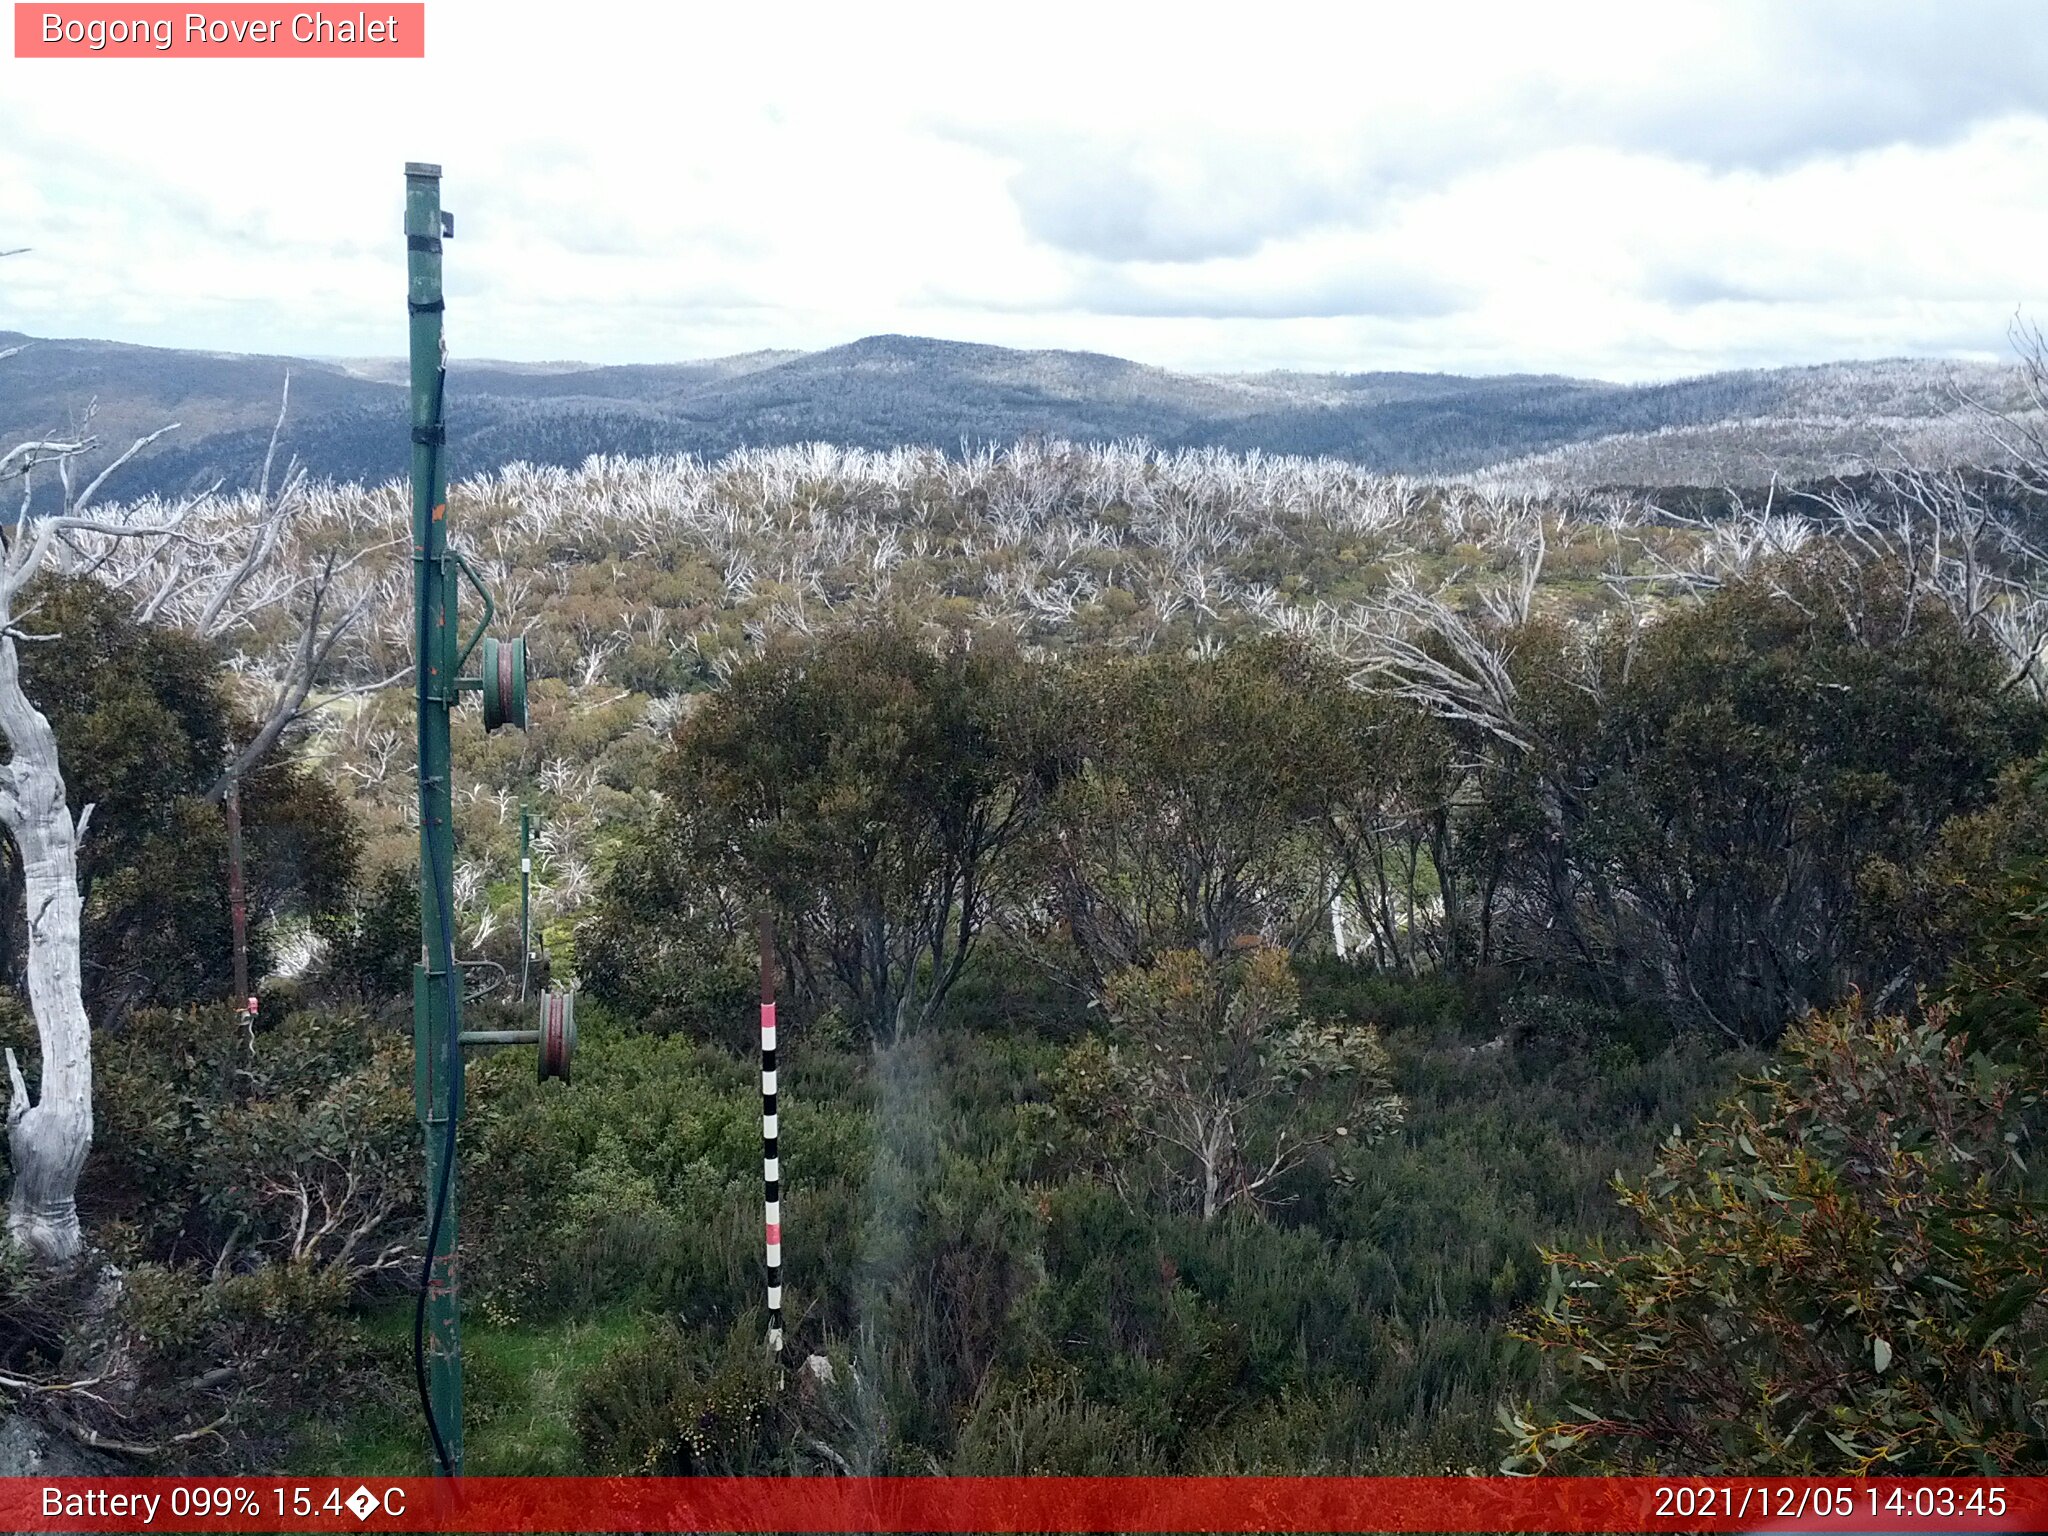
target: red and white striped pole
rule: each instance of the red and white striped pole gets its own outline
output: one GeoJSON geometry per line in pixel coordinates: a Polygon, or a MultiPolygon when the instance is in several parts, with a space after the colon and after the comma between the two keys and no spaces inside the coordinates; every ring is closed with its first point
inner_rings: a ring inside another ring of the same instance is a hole
{"type": "Polygon", "coordinates": [[[763,1164],[768,1348],[779,1357],[783,1345],[777,1047],[775,988],[775,955],[772,919],[764,912],[759,919],[761,1051],[761,1082],[763,1113],[763,1164]]]}

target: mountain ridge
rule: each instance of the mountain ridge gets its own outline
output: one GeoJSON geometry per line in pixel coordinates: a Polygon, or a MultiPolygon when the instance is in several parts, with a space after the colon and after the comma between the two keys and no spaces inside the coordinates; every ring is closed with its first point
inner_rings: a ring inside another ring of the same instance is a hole
{"type": "MultiPolygon", "coordinates": [[[[1034,437],[1341,457],[1388,474],[1473,477],[1495,466],[1541,472],[1560,486],[1600,479],[1604,466],[1645,466],[1643,453],[1614,453],[1613,444],[1678,433],[1691,447],[1660,481],[1712,483],[1728,468],[1769,477],[1768,453],[1722,451],[1737,424],[1962,419],[1965,393],[2012,405],[2011,369],[1943,359],[1883,359],[1722,372],[1640,385],[1531,373],[1476,376],[1401,371],[1182,373],[1104,353],[1062,349],[1026,350],[885,332],[814,352],[767,350],[673,363],[611,365],[454,360],[449,371],[449,456],[458,476],[518,460],[573,465],[593,454],[704,454],[814,440],[875,449],[914,444],[949,450],[1034,437]]],[[[131,498],[248,482],[263,455],[287,372],[292,393],[284,441],[317,478],[379,481],[404,473],[404,365],[400,359],[340,359],[156,348],[89,338],[38,338],[0,330],[0,345],[22,348],[0,368],[0,439],[93,429],[107,453],[172,420],[181,426],[111,480],[108,494],[131,498]]],[[[1863,462],[1870,443],[1832,428],[1826,442],[1802,443],[1802,468],[1863,462]]],[[[1945,427],[1914,438],[1948,446],[1967,434],[1945,427]]]]}

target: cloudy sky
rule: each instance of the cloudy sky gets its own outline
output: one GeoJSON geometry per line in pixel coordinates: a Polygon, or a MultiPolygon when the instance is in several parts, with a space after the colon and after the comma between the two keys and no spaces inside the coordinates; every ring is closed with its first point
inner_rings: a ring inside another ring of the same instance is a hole
{"type": "Polygon", "coordinates": [[[402,352],[402,162],[440,160],[459,238],[449,247],[450,346],[471,356],[652,362],[772,347],[816,348],[884,331],[1115,353],[1174,368],[1543,371],[1643,380],[1729,367],[1902,355],[2003,357],[2012,314],[2048,310],[2048,15],[2039,3],[1440,4],[880,4],[717,6],[589,0],[429,0],[426,61],[0,60],[0,247],[34,247],[0,265],[0,328],[224,350],[379,356],[402,352]]]}

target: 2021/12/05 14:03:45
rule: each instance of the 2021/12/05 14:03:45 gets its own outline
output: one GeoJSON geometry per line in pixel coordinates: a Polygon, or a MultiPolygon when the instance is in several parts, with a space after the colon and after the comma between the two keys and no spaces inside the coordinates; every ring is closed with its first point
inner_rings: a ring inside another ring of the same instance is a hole
{"type": "Polygon", "coordinates": [[[1860,1514],[1872,1519],[1999,1520],[2009,1513],[2004,1485],[1987,1483],[1877,1486],[1865,1483],[1833,1485],[1802,1480],[1796,1483],[1701,1482],[1679,1481],[1656,1487],[1652,1513],[1655,1521],[1692,1519],[1766,1522],[1750,1529],[1773,1530],[1772,1521],[1852,1518],[1860,1514]]]}

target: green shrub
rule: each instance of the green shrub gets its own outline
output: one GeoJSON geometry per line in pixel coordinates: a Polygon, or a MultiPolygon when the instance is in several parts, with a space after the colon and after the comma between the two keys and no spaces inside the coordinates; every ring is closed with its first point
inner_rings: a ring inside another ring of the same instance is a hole
{"type": "Polygon", "coordinates": [[[2018,1148],[2048,1129],[2031,1087],[1963,1047],[1937,1008],[1924,1023],[1865,1015],[1854,1006],[1811,1020],[1788,1038],[1784,1059],[1691,1136],[1670,1139],[1646,1179],[1617,1186],[1645,1235],[1629,1248],[1550,1253],[1550,1290],[1523,1327],[1569,1380],[1572,1407],[1507,1415],[1515,1467],[1924,1475],[1998,1474],[2040,1465],[2048,1453],[2048,1207],[2018,1148]]]}
{"type": "Polygon", "coordinates": [[[411,1275],[422,1217],[418,1133],[411,1105],[409,1050],[401,1037],[350,1015],[296,1012],[271,1029],[251,1032],[239,1012],[218,1009],[144,1012],[95,1038],[97,1135],[82,1187],[93,1237],[122,1266],[118,1286],[104,1294],[72,1298],[62,1315],[66,1357],[82,1374],[118,1357],[122,1372],[95,1427],[117,1439],[147,1443],[217,1419],[220,1433],[187,1441],[182,1455],[240,1457],[276,1455],[288,1421],[350,1414],[387,1391],[355,1316],[363,1299],[402,1289],[411,1275]]]}
{"type": "Polygon", "coordinates": [[[711,1341],[671,1329],[659,1330],[616,1351],[586,1379],[578,1396],[574,1419],[585,1465],[593,1471],[638,1475],[749,1475],[775,1470],[786,1455],[793,1428],[786,1398],[778,1391],[777,1367],[765,1347],[765,1320],[757,1310],[711,1341]]]}
{"type": "Polygon", "coordinates": [[[420,909],[417,871],[400,865],[386,865],[358,893],[348,908],[325,919],[319,928],[327,943],[319,971],[320,981],[343,997],[376,1005],[412,996],[414,969],[420,954],[420,909]]]}
{"type": "Polygon", "coordinates": [[[695,882],[697,871],[686,866],[663,839],[632,835],[619,840],[597,911],[575,931],[578,973],[591,998],[606,1005],[617,1018],[650,1033],[679,1035],[745,1054],[758,1047],[758,968],[754,949],[695,882]]]}
{"type": "Polygon", "coordinates": [[[1069,1389],[1048,1394],[998,1393],[978,1402],[961,1427],[958,1446],[946,1470],[957,1476],[1138,1476],[1155,1474],[1163,1462],[1159,1450],[1129,1416],[1116,1406],[1090,1400],[1069,1389]]]}
{"type": "MultiPolygon", "coordinates": [[[[630,1301],[722,1322],[759,1296],[761,1255],[759,1080],[755,1067],[714,1046],[622,1030],[604,1008],[592,1007],[579,1015],[580,1039],[574,1084],[536,1083],[528,1049],[507,1049],[472,1064],[464,1164],[494,1195],[470,1208],[465,1224],[475,1284],[509,1315],[538,1318],[630,1301]]],[[[858,1113],[806,1085],[806,1052],[799,1048],[786,1073],[791,1086],[783,1121],[793,1252],[816,1259],[810,1244],[845,1240],[845,1226],[812,1216],[813,1203],[832,1209],[842,1182],[860,1177],[867,1158],[868,1130],[858,1113]]],[[[821,1089],[832,1081],[828,1065],[817,1080],[821,1089]]]]}
{"type": "Polygon", "coordinates": [[[199,1262],[224,1274],[277,1261],[335,1270],[356,1286],[397,1280],[421,1221],[418,1130],[412,1110],[409,1042],[354,1015],[295,1012],[273,1029],[253,1032],[232,1008],[140,1012],[120,1032],[99,1031],[95,1041],[98,1133],[82,1185],[92,1219],[119,1218],[143,1257],[171,1263],[199,1262]]]}

